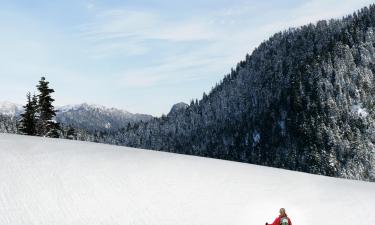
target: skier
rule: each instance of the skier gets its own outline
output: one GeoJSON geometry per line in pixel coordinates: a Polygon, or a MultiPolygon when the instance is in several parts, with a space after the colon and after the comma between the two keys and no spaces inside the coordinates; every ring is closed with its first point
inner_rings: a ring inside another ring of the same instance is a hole
{"type": "Polygon", "coordinates": [[[271,224],[266,223],[266,225],[292,225],[290,218],[288,217],[286,213],[284,208],[281,208],[279,211],[280,215],[276,218],[274,222],[271,224]]]}

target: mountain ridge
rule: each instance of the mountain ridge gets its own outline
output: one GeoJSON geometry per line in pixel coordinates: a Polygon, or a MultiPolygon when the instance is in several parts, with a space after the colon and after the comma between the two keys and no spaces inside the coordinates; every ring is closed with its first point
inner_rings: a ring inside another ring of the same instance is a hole
{"type": "Polygon", "coordinates": [[[108,130],[117,130],[125,127],[129,124],[133,124],[137,122],[143,121],[145,122],[154,118],[150,115],[136,113],[136,114],[131,113],[125,110],[113,108],[114,107],[108,108],[108,107],[83,103],[84,104],[73,105],[69,105],[62,107],[56,107],[57,110],[59,110],[56,114],[56,120],[61,123],[65,125],[70,126],[74,128],[82,129],[90,132],[108,130]]]}
{"type": "MultiPolygon", "coordinates": [[[[125,127],[130,123],[132,124],[136,122],[144,121],[145,122],[153,118],[151,115],[136,113],[131,113],[125,110],[112,107],[108,107],[100,105],[84,103],[78,104],[59,106],[55,106],[57,122],[64,124],[63,125],[92,132],[106,130],[116,130],[125,127]]],[[[13,117],[18,117],[24,111],[22,105],[6,101],[0,101],[0,114],[4,116],[13,117]]]]}

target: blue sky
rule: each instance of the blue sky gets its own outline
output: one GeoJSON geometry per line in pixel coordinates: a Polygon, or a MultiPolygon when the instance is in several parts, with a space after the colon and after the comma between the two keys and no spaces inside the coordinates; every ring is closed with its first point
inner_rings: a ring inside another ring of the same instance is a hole
{"type": "Polygon", "coordinates": [[[24,104],[26,91],[35,91],[35,86],[41,76],[46,76],[55,92],[56,105],[75,104],[84,102],[125,109],[131,112],[146,113],[158,116],[167,113],[173,104],[181,101],[188,102],[192,99],[201,98],[203,91],[207,92],[233,67],[257,46],[275,32],[323,19],[338,18],[371,3],[366,0],[299,0],[277,1],[234,0],[230,1],[216,0],[202,0],[176,1],[156,0],[122,1],[118,0],[106,1],[87,0],[39,1],[16,0],[8,1],[0,0],[0,99],[24,104]]]}

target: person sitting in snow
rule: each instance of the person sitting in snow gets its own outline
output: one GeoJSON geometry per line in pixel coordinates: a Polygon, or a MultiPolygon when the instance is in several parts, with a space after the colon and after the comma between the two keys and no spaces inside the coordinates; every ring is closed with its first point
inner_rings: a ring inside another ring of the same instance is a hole
{"type": "Polygon", "coordinates": [[[276,218],[274,222],[271,224],[266,223],[266,225],[292,225],[290,218],[288,217],[286,213],[284,208],[281,208],[279,211],[280,215],[276,218]]]}

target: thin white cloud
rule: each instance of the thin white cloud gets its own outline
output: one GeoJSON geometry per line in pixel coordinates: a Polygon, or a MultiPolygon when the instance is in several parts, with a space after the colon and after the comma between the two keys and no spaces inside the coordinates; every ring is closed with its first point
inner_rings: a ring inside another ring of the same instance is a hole
{"type": "Polygon", "coordinates": [[[107,43],[97,43],[93,49],[94,49],[94,54],[90,54],[90,57],[94,59],[104,59],[110,57],[114,57],[124,55],[128,55],[135,56],[145,54],[149,52],[149,48],[148,48],[141,43],[143,42],[130,39],[125,42],[123,41],[115,41],[107,43]]]}
{"type": "Polygon", "coordinates": [[[151,39],[158,39],[170,41],[188,41],[205,40],[211,38],[212,34],[204,22],[191,20],[176,21],[170,18],[162,16],[160,12],[123,9],[118,9],[114,10],[108,10],[101,12],[96,15],[95,21],[82,26],[83,36],[89,39],[98,41],[103,40],[110,40],[120,38],[136,38],[144,40],[151,39]]]}
{"type": "Polygon", "coordinates": [[[194,79],[215,73],[220,73],[215,76],[220,77],[230,71],[230,67],[234,65],[261,42],[274,33],[288,28],[298,26],[319,20],[340,17],[350,13],[364,4],[345,0],[338,6],[337,2],[330,2],[319,0],[313,0],[286,11],[271,8],[269,13],[277,13],[281,18],[277,21],[265,22],[255,29],[250,22],[246,22],[246,16],[254,12],[257,8],[252,4],[229,7],[220,11],[208,12],[204,15],[199,15],[193,20],[182,20],[169,21],[155,12],[120,10],[107,11],[100,14],[100,18],[105,18],[105,23],[98,22],[89,29],[94,38],[98,40],[111,40],[111,43],[103,44],[103,48],[112,52],[122,48],[120,43],[127,42],[124,46],[131,54],[143,54],[148,52],[148,48],[143,44],[149,40],[158,39],[170,42],[189,41],[207,41],[198,49],[191,49],[181,55],[164,56],[157,65],[126,70],[121,73],[119,84],[129,87],[151,87],[167,82],[183,83],[186,79],[194,79]],[[130,48],[135,48],[134,52],[130,48]],[[284,13],[285,17],[280,16],[284,13]]]}
{"type": "Polygon", "coordinates": [[[216,64],[222,60],[220,57],[205,57],[192,54],[188,54],[186,55],[179,55],[175,57],[166,58],[164,61],[159,64],[143,68],[133,69],[124,71],[120,74],[118,74],[118,80],[116,84],[121,87],[134,88],[143,88],[155,86],[163,84],[183,83],[190,80],[199,78],[216,71],[216,64]]]}
{"type": "Polygon", "coordinates": [[[188,42],[201,41],[213,39],[215,35],[205,21],[183,20],[181,21],[161,16],[159,12],[122,9],[108,10],[97,13],[93,21],[80,26],[80,37],[90,42],[92,46],[90,49],[95,58],[99,58],[107,55],[116,54],[116,52],[121,52],[126,55],[137,55],[146,53],[154,46],[148,46],[145,42],[155,41],[176,42],[188,42]]]}

